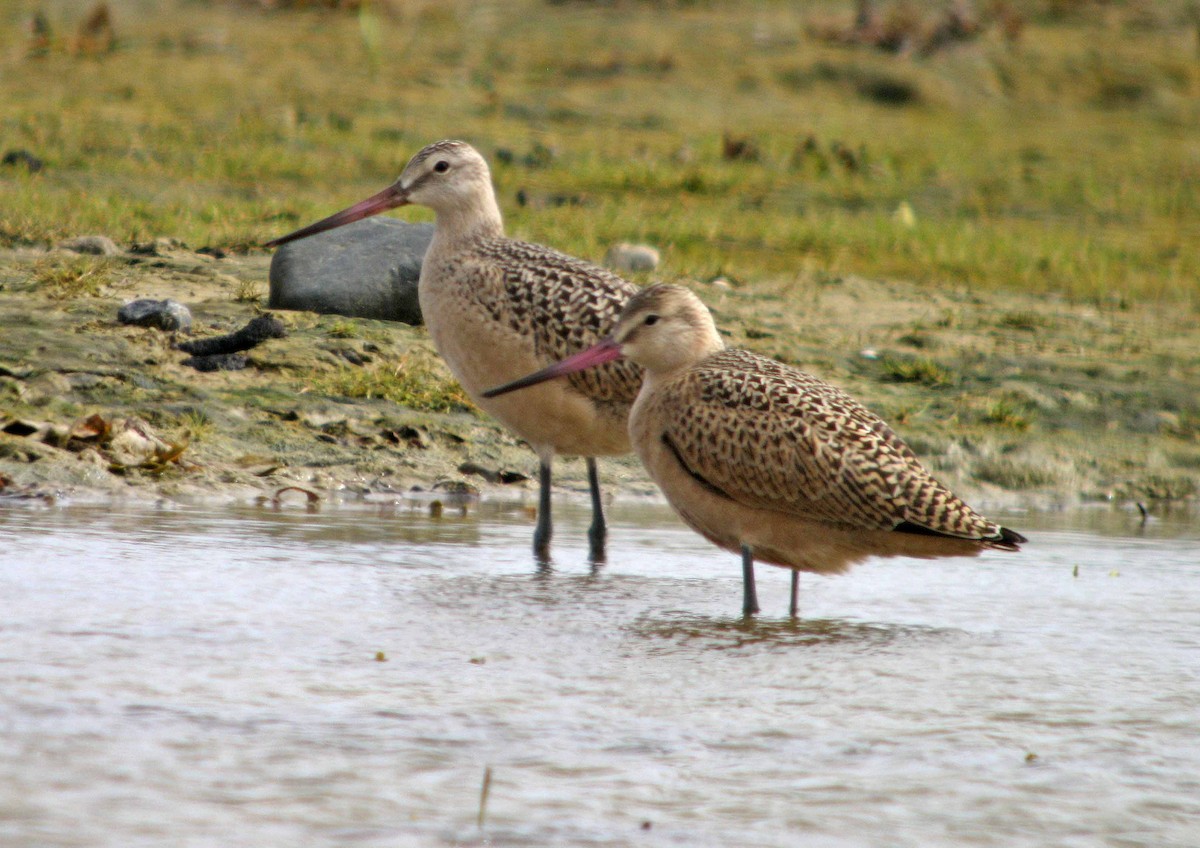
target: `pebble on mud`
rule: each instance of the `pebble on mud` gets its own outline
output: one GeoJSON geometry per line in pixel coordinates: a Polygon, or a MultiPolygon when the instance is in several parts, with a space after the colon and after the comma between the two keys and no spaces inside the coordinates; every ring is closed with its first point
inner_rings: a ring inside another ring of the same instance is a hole
{"type": "Polygon", "coordinates": [[[146,242],[133,243],[130,253],[142,256],[162,257],[172,253],[176,253],[187,250],[187,245],[177,238],[160,236],[146,242]]]}
{"type": "Polygon", "coordinates": [[[192,324],[192,317],[189,309],[176,301],[168,299],[164,300],[140,299],[124,304],[117,313],[120,323],[151,327],[166,331],[175,331],[190,332],[192,324]]]}
{"type": "Polygon", "coordinates": [[[610,248],[607,252],[604,261],[607,266],[617,271],[626,273],[633,272],[652,271],[658,266],[660,259],[659,251],[652,246],[626,243],[618,243],[610,248]]]}
{"type": "Polygon", "coordinates": [[[107,256],[112,256],[121,253],[121,249],[111,238],[101,235],[85,235],[63,240],[57,244],[57,248],[80,254],[107,256]]]}

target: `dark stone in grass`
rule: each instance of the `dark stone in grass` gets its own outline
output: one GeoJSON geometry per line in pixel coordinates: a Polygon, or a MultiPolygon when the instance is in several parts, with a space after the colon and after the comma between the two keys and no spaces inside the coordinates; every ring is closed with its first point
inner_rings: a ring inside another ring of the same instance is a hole
{"type": "Polygon", "coordinates": [[[859,81],[858,90],[860,95],[869,100],[883,105],[900,107],[914,104],[920,101],[920,91],[916,85],[906,80],[885,75],[871,75],[859,81]]]}
{"type": "Polygon", "coordinates": [[[157,328],[166,331],[178,331],[189,332],[192,324],[192,318],[189,308],[171,299],[162,300],[141,299],[125,304],[118,312],[118,319],[123,323],[157,328]]]}
{"type": "Polygon", "coordinates": [[[276,309],[303,310],[416,324],[422,323],[417,286],[422,261],[433,235],[433,224],[415,224],[385,217],[372,218],[282,245],[275,253],[270,268],[269,307],[276,309]]]}
{"type": "Polygon", "coordinates": [[[13,149],[6,152],[0,162],[5,166],[24,166],[28,172],[33,173],[39,172],[44,166],[43,161],[29,151],[22,149],[13,149]]]}
{"type": "Polygon", "coordinates": [[[105,256],[114,256],[121,252],[119,247],[111,238],[101,235],[91,235],[71,238],[58,243],[57,247],[76,253],[83,254],[105,256]]]}
{"type": "Polygon", "coordinates": [[[220,336],[204,338],[177,344],[176,348],[195,357],[210,357],[234,353],[250,349],[271,338],[281,338],[286,336],[286,328],[280,320],[271,315],[259,315],[237,331],[220,336]]]}
{"type": "Polygon", "coordinates": [[[353,365],[362,366],[370,362],[371,358],[358,351],[348,348],[340,348],[330,351],[353,365]]]}

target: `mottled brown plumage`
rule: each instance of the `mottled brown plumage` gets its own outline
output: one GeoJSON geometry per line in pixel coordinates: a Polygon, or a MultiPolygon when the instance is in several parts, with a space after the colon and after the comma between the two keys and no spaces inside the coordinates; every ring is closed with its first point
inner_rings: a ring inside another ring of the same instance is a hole
{"type": "Polygon", "coordinates": [[[949,536],[980,540],[997,535],[998,529],[930,477],[911,451],[887,425],[839,389],[811,375],[744,350],[725,350],[709,355],[659,389],[654,401],[644,412],[657,411],[663,431],[688,469],[733,499],[751,506],[810,516],[835,525],[855,528],[889,530],[906,521],[949,536]]]}
{"type": "MultiPolygon", "coordinates": [[[[465,301],[464,307],[485,312],[491,321],[530,343],[534,356],[545,365],[591,346],[609,333],[626,302],[637,290],[633,285],[603,268],[536,244],[500,237],[482,238],[435,252],[425,257],[431,268],[425,287],[456,290],[455,296],[465,301]]],[[[641,368],[628,361],[619,361],[570,376],[569,384],[595,403],[608,406],[624,421],[641,385],[641,368]]],[[[518,432],[522,429],[519,422],[510,425],[518,432]]]]}
{"type": "Polygon", "coordinates": [[[554,454],[586,456],[593,499],[592,556],[602,559],[605,530],[593,457],[629,452],[627,417],[641,382],[640,368],[631,362],[617,362],[519,397],[484,399],[482,390],[589,347],[610,332],[623,306],[638,289],[606,269],[536,244],[506,238],[487,164],[477,151],[462,141],[442,141],[427,146],[412,158],[395,184],[371,198],[271,244],[279,244],[409,203],[428,206],[436,212],[435,234],[422,264],[418,293],[424,319],[436,347],[471,398],[534,448],[541,461],[539,516],[534,545],[539,558],[548,556],[550,465],[554,454]]]}
{"type": "Polygon", "coordinates": [[[980,541],[1001,542],[1000,529],[974,511],[930,475],[900,438],[883,422],[842,391],[809,374],[744,350],[722,350],[707,356],[670,381],[663,381],[638,414],[655,428],[673,446],[674,457],[690,474],[727,498],[747,506],[800,516],[845,529],[894,530],[907,522],[944,536],[980,541]]]}
{"type": "Polygon", "coordinates": [[[631,297],[610,338],[592,350],[516,383],[518,387],[623,355],[645,368],[644,382],[630,415],[631,442],[650,473],[685,522],[720,547],[742,553],[747,581],[746,612],[757,610],[752,584],[752,563],[755,559],[799,570],[832,573],[868,556],[915,556],[974,555],[987,548],[1016,550],[1024,537],[981,516],[932,477],[888,425],[841,390],[809,374],[748,351],[726,349],[706,307],[688,289],[660,284],[631,297]]]}

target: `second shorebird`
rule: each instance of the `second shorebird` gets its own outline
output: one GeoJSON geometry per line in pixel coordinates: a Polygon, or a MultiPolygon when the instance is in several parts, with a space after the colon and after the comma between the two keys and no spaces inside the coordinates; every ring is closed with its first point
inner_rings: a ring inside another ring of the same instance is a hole
{"type": "Polygon", "coordinates": [[[607,334],[636,287],[603,268],[535,244],[505,238],[488,166],[476,149],[461,141],[442,141],[426,146],[412,158],[397,181],[378,194],[309,226],[267,243],[275,246],[350,223],[396,207],[414,204],[431,207],[436,215],[435,233],[422,264],[418,287],[419,303],[434,345],[473,401],[530,444],[540,459],[538,516],[533,548],[538,559],[547,560],[552,527],[550,505],[551,463],[555,454],[586,457],[594,517],[589,533],[592,560],[603,560],[606,530],[594,457],[629,453],[628,414],[641,382],[641,369],[629,362],[616,362],[520,396],[486,399],[482,390],[589,347],[607,334]]]}
{"type": "Polygon", "coordinates": [[[883,421],[839,389],[804,372],[751,352],[726,348],[706,306],[686,288],[656,284],[631,298],[610,338],[581,353],[521,379],[482,393],[490,398],[625,357],[645,367],[645,380],[630,415],[630,439],[650,474],[684,522],[718,546],[743,555],[744,613],[758,612],[753,569],[755,559],[793,569],[791,615],[796,616],[797,571],[835,573],[868,556],[970,556],[988,548],[1015,551],[1026,538],[983,517],[930,476],[904,442],[883,421]]]}

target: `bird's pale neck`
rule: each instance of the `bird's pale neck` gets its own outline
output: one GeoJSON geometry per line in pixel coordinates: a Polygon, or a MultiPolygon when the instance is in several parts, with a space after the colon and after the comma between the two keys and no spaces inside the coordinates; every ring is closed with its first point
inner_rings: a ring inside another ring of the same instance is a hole
{"type": "Polygon", "coordinates": [[[646,369],[647,379],[653,377],[655,382],[668,379],[692,367],[704,359],[724,349],[726,345],[710,319],[688,327],[686,331],[673,334],[653,334],[646,338],[639,339],[626,346],[626,355],[636,363],[646,369]]]}
{"type": "Polygon", "coordinates": [[[690,368],[712,355],[725,349],[726,345],[715,325],[706,313],[707,320],[692,328],[691,332],[681,337],[678,349],[678,356],[672,364],[674,370],[682,370],[690,368]]]}
{"type": "Polygon", "coordinates": [[[436,227],[435,240],[443,244],[450,244],[503,236],[503,220],[493,192],[489,185],[486,191],[481,191],[468,198],[455,198],[453,203],[438,204],[434,209],[436,216],[436,227]]]}
{"type": "Polygon", "coordinates": [[[693,363],[725,349],[726,345],[710,315],[705,314],[707,319],[698,330],[693,346],[694,355],[693,363]]]}

